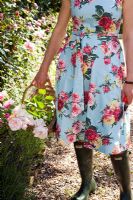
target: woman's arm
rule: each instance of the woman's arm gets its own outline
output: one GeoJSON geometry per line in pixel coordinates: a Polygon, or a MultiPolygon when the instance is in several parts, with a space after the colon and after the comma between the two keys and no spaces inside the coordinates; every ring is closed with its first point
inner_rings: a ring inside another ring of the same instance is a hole
{"type": "MultiPolygon", "coordinates": [[[[128,81],[132,81],[133,83],[133,9],[133,0],[123,0],[123,21],[123,40],[125,52],[126,65],[127,69],[126,80],[128,81]]],[[[133,84],[126,84],[125,82],[123,89],[122,95],[123,97],[126,96],[128,101],[128,104],[131,104],[133,101],[133,84]]]]}
{"type": "Polygon", "coordinates": [[[58,52],[64,38],[66,33],[66,29],[71,15],[70,4],[70,0],[62,0],[62,4],[58,18],[58,20],[51,37],[48,43],[47,49],[44,56],[42,63],[38,72],[36,76],[32,82],[32,86],[33,85],[39,88],[43,88],[46,80],[48,70],[51,63],[54,58],[54,57],[57,53],[58,52]]]}
{"type": "Polygon", "coordinates": [[[133,0],[124,0],[123,13],[124,20],[123,25],[123,39],[125,51],[126,64],[127,68],[127,75],[126,80],[131,81],[133,81],[133,0]]]}

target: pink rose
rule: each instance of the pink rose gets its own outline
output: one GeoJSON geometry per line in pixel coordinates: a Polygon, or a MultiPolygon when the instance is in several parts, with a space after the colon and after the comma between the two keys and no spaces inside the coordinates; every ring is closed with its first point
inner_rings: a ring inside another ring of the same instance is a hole
{"type": "Polygon", "coordinates": [[[84,103],[86,104],[90,104],[88,105],[93,106],[94,104],[94,97],[92,93],[88,91],[84,91],[84,103]]]}
{"type": "Polygon", "coordinates": [[[78,103],[80,101],[80,97],[78,93],[72,93],[72,100],[74,103],[78,103]]]}
{"type": "Polygon", "coordinates": [[[28,50],[32,52],[33,51],[35,46],[33,45],[35,44],[27,40],[24,44],[24,47],[28,50]]]}
{"type": "Polygon", "coordinates": [[[4,18],[4,14],[2,13],[0,13],[0,20],[3,20],[4,18]]]}
{"type": "Polygon", "coordinates": [[[105,145],[109,145],[110,143],[110,139],[109,138],[105,138],[102,140],[102,144],[105,145]]]}
{"type": "Polygon", "coordinates": [[[80,5],[80,0],[75,0],[74,3],[74,5],[75,7],[79,7],[80,5]]]}
{"type": "Polygon", "coordinates": [[[76,141],[76,135],[74,134],[68,134],[67,137],[68,142],[72,143],[76,141]]]}
{"type": "Polygon", "coordinates": [[[120,80],[122,80],[124,75],[124,72],[121,66],[118,68],[117,75],[118,76],[120,80]]]}
{"type": "Polygon", "coordinates": [[[96,84],[94,83],[90,83],[89,86],[89,90],[90,88],[89,92],[94,93],[96,89],[96,84]]]}
{"type": "Polygon", "coordinates": [[[122,111],[121,110],[118,106],[114,111],[113,113],[115,118],[115,121],[118,121],[120,115],[122,111]]]}
{"type": "Polygon", "coordinates": [[[117,53],[120,47],[120,46],[117,39],[115,39],[111,40],[108,44],[108,46],[111,52],[116,53],[117,53]]]}
{"type": "Polygon", "coordinates": [[[79,114],[82,112],[80,111],[82,111],[80,106],[76,103],[72,103],[72,116],[75,117],[79,114]]]}
{"type": "Polygon", "coordinates": [[[110,51],[109,50],[108,46],[106,42],[102,42],[101,47],[103,51],[104,54],[106,54],[110,51]]]}
{"type": "Polygon", "coordinates": [[[92,93],[90,92],[88,92],[88,104],[91,106],[95,105],[94,104],[94,97],[92,93]]]}
{"type": "Polygon", "coordinates": [[[117,66],[113,65],[112,67],[112,71],[115,72],[117,72],[118,68],[117,66]]]}
{"type": "Polygon", "coordinates": [[[107,86],[104,86],[103,89],[104,93],[108,93],[110,90],[111,89],[107,86]]]}
{"type": "Polygon", "coordinates": [[[111,63],[111,58],[109,58],[105,57],[104,59],[104,63],[107,65],[111,63]]]}
{"type": "Polygon", "coordinates": [[[11,99],[7,100],[6,102],[4,102],[3,106],[5,109],[9,109],[14,103],[15,102],[11,99]]]}
{"type": "Polygon", "coordinates": [[[81,22],[79,18],[75,16],[73,18],[74,27],[76,28],[77,26],[78,28],[81,22]]]}
{"type": "Polygon", "coordinates": [[[87,45],[87,47],[86,45],[83,49],[83,52],[87,54],[90,54],[92,49],[91,47],[87,45]]]}
{"type": "Polygon", "coordinates": [[[59,95],[59,98],[64,102],[66,102],[67,101],[69,97],[67,93],[63,91],[61,91],[59,95]]]}
{"type": "Polygon", "coordinates": [[[59,60],[58,64],[58,68],[64,70],[65,68],[65,62],[63,60],[59,60]]]}
{"type": "Polygon", "coordinates": [[[4,117],[7,119],[10,117],[10,113],[5,113],[4,117]]]}
{"type": "Polygon", "coordinates": [[[76,134],[80,132],[82,130],[83,126],[82,122],[78,121],[77,121],[73,123],[72,128],[74,134],[76,134]]]}
{"type": "Polygon", "coordinates": [[[21,129],[23,124],[21,119],[17,118],[8,118],[8,124],[10,128],[12,131],[16,131],[21,129]]]}
{"type": "Polygon", "coordinates": [[[76,58],[77,54],[75,52],[73,55],[72,53],[71,61],[72,65],[76,65],[76,58]]]}

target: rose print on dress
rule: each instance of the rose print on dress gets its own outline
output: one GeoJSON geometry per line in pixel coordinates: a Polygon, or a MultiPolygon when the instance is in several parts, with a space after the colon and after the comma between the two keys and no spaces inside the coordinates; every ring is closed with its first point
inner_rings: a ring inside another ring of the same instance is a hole
{"type": "Polygon", "coordinates": [[[124,80],[126,76],[126,66],[124,60],[123,51],[118,37],[122,20],[122,0],[109,0],[107,4],[107,0],[71,0],[71,13],[73,26],[72,29],[72,34],[67,39],[60,51],[59,61],[57,65],[56,82],[56,101],[57,127],[56,134],[57,138],[67,143],[72,143],[77,141],[84,145],[84,147],[89,148],[97,149],[97,150],[106,154],[116,154],[121,152],[122,150],[130,148],[130,140],[129,136],[130,130],[130,112],[124,110],[124,104],[121,98],[124,80]]]}
{"type": "Polygon", "coordinates": [[[119,100],[115,99],[112,101],[107,105],[106,106],[102,112],[102,118],[100,122],[102,122],[103,125],[109,125],[109,126],[111,125],[112,127],[118,123],[118,122],[121,118],[121,116],[123,112],[123,107],[120,105],[119,100]]]}

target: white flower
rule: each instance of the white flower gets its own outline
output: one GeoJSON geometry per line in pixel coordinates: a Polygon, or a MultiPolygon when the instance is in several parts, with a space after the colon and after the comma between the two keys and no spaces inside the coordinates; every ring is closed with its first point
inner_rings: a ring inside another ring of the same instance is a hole
{"type": "Polygon", "coordinates": [[[12,115],[9,117],[8,122],[9,122],[14,119],[19,119],[17,120],[21,121],[21,129],[26,130],[29,124],[29,126],[34,126],[35,124],[33,117],[33,116],[26,111],[23,105],[20,105],[16,106],[13,110],[12,115]]]}
{"type": "Polygon", "coordinates": [[[21,129],[23,124],[22,123],[21,119],[17,118],[9,118],[8,123],[9,126],[12,131],[16,131],[21,129]]]}
{"type": "Polygon", "coordinates": [[[46,125],[43,119],[36,119],[35,122],[35,126],[38,126],[36,127],[41,126],[46,126],[46,125]]]}
{"type": "Polygon", "coordinates": [[[37,137],[41,139],[45,139],[47,137],[48,133],[48,128],[47,127],[37,126],[39,127],[35,127],[33,131],[35,137],[37,137]]]}

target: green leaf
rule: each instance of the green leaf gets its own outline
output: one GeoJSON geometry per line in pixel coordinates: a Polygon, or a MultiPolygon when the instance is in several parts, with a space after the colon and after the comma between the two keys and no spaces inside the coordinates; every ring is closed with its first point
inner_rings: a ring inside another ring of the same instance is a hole
{"type": "Polygon", "coordinates": [[[41,102],[37,102],[37,104],[39,107],[39,108],[43,109],[45,107],[43,103],[41,102]]]}
{"type": "Polygon", "coordinates": [[[39,89],[38,92],[40,94],[45,95],[46,93],[46,89],[39,89]]]}
{"type": "Polygon", "coordinates": [[[54,100],[54,97],[49,95],[45,97],[46,100],[50,100],[50,101],[54,100]]]}
{"type": "Polygon", "coordinates": [[[104,12],[104,10],[102,6],[97,5],[96,8],[96,13],[99,15],[97,16],[102,16],[104,12]]]}

